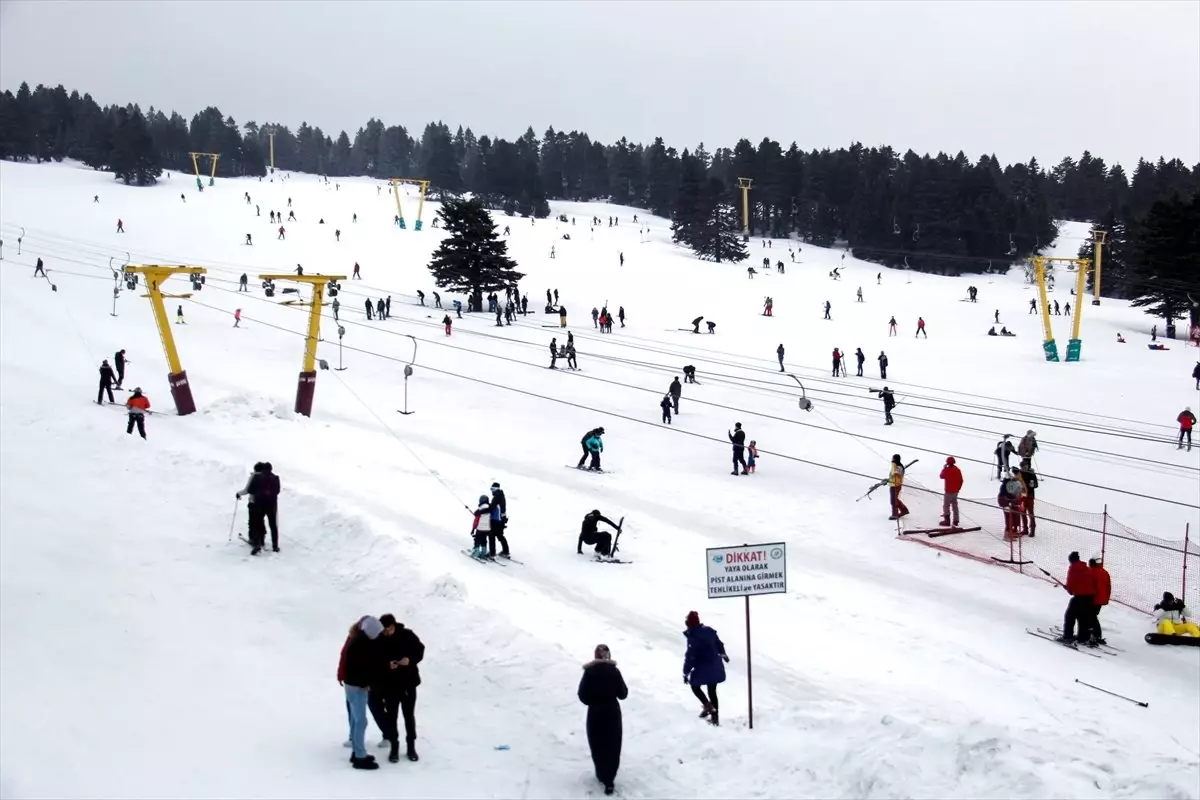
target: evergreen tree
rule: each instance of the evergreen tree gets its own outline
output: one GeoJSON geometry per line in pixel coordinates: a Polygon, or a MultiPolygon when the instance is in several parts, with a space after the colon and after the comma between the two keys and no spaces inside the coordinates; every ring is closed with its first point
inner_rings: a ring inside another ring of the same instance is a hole
{"type": "Polygon", "coordinates": [[[680,181],[675,193],[671,208],[672,228],[672,239],[676,243],[692,247],[704,225],[704,213],[701,207],[702,186],[705,182],[702,163],[685,150],[682,157],[680,181]]]}
{"type": "Polygon", "coordinates": [[[1135,246],[1139,262],[1131,293],[1131,305],[1146,309],[1147,314],[1161,318],[1169,325],[1186,316],[1191,307],[1189,296],[1200,302],[1200,192],[1186,201],[1177,196],[1155,203],[1138,228],[1135,237],[1135,246]]]}
{"type": "Polygon", "coordinates": [[[736,206],[730,202],[728,191],[722,181],[711,177],[702,188],[699,200],[702,223],[697,229],[689,233],[690,245],[697,256],[703,260],[739,262],[748,258],[747,249],[742,239],[739,213],[736,206]]]}
{"type": "Polygon", "coordinates": [[[126,184],[135,184],[139,186],[153,185],[161,175],[162,171],[159,161],[159,155],[141,112],[135,108],[131,111],[122,110],[118,112],[119,118],[112,139],[112,147],[107,168],[126,184]]]}
{"type": "Polygon", "coordinates": [[[496,235],[495,226],[483,203],[477,199],[445,199],[439,212],[446,235],[433,254],[429,267],[439,288],[468,294],[471,309],[481,310],[484,292],[498,291],[519,281],[525,275],[516,270],[516,262],[507,256],[507,244],[496,235]]]}

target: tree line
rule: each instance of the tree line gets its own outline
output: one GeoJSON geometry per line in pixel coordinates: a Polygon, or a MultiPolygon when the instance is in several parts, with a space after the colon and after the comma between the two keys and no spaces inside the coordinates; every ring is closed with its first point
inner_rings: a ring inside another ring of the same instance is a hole
{"type": "Polygon", "coordinates": [[[972,161],[964,153],[927,155],[862,145],[806,151],[765,137],[757,146],[746,140],[710,151],[702,144],[680,151],[656,137],[648,146],[622,139],[606,146],[582,132],[548,129],[539,137],[531,127],[513,141],[438,122],[427,123],[418,139],[403,126],[370,119],[351,136],[343,130],[335,138],[303,121],[294,131],[283,123],[237,122],[212,106],[190,117],[132,105],[101,107],[90,95],[23,83],[16,93],[0,93],[0,158],[32,161],[74,159],[138,185],[153,183],[164,169],[191,172],[190,151],[220,153],[217,176],[262,176],[268,172],[270,131],[274,133],[274,164],[277,169],[335,176],[410,177],[429,179],[435,198],[472,193],[488,207],[523,216],[548,217],[548,200],[603,200],[644,209],[672,220],[675,238],[705,258],[736,261],[746,256],[736,241],[744,226],[738,178],[752,178],[748,225],[750,236],[793,237],[819,246],[848,245],[857,256],[886,265],[949,274],[1004,270],[1055,240],[1055,218],[1091,221],[1110,232],[1112,281],[1104,280],[1104,292],[1126,296],[1141,290],[1137,275],[1145,265],[1132,254],[1146,252],[1136,241],[1154,204],[1178,196],[1185,206],[1200,190],[1200,163],[1189,168],[1177,159],[1139,160],[1132,174],[1085,151],[1079,159],[1065,158],[1047,171],[1036,159],[1002,166],[993,154],[972,161]]]}

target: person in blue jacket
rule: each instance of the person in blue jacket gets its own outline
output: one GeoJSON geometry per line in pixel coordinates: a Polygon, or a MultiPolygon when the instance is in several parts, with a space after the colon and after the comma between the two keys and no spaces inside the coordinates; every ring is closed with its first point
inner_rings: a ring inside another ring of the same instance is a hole
{"type": "Polygon", "coordinates": [[[686,618],[684,635],[687,640],[683,669],[684,682],[690,685],[693,693],[701,702],[703,707],[700,717],[708,719],[712,725],[719,725],[719,707],[716,685],[726,680],[724,665],[729,660],[723,643],[714,629],[701,624],[697,611],[690,611],[686,618]],[[701,686],[705,687],[707,698],[701,690],[701,686]]]}
{"type": "Polygon", "coordinates": [[[597,428],[584,440],[584,445],[591,459],[589,466],[587,468],[588,471],[602,471],[601,466],[601,454],[603,451],[603,445],[601,437],[604,430],[603,428],[597,428]]]}

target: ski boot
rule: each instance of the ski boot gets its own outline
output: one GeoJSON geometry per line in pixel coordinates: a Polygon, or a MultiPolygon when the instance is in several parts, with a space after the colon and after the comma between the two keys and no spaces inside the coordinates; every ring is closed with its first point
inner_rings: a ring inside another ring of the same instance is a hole
{"type": "MultiPolygon", "coordinates": [[[[951,523],[949,519],[944,518],[939,521],[939,527],[951,527],[951,523]]],[[[957,526],[957,523],[954,523],[954,526],[957,526]]]]}

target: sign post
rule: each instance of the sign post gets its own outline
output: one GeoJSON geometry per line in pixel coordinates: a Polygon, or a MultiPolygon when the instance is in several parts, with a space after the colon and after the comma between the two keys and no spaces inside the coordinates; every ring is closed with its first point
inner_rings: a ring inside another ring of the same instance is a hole
{"type": "Polygon", "coordinates": [[[745,605],[748,705],[749,728],[753,730],[750,597],[755,595],[787,593],[786,542],[711,548],[706,549],[708,599],[743,596],[745,605]]]}

